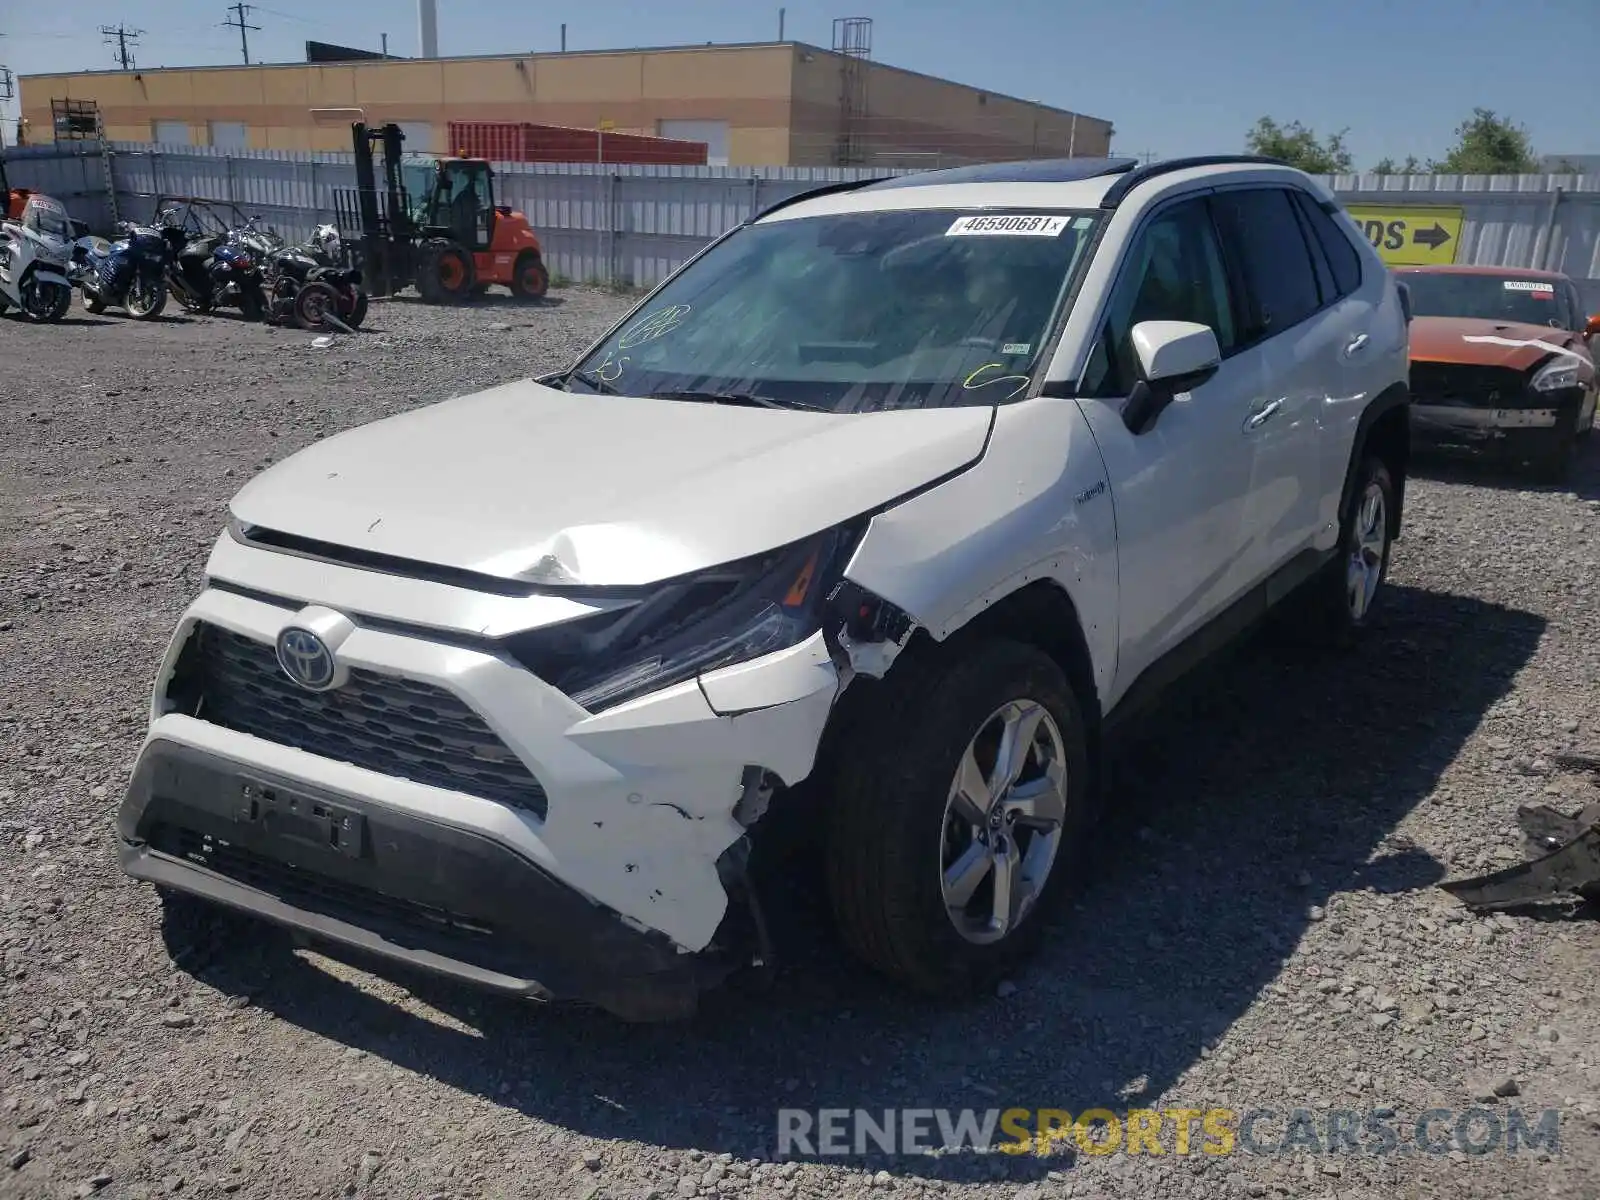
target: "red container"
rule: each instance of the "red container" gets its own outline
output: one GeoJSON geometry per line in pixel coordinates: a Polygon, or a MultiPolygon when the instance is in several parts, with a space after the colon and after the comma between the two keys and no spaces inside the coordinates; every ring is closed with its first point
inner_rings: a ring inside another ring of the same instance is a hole
{"type": "Polygon", "coordinates": [[[494,162],[587,162],[591,163],[705,165],[708,155],[707,143],[607,131],[512,122],[450,121],[448,127],[450,153],[459,157],[482,158],[494,162]]]}

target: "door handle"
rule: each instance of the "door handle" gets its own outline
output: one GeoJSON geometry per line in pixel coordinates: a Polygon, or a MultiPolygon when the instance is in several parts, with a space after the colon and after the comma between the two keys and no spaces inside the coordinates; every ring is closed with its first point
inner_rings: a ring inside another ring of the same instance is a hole
{"type": "Polygon", "coordinates": [[[1244,424],[1244,430],[1248,432],[1257,429],[1276,415],[1282,408],[1284,403],[1283,399],[1273,399],[1251,414],[1244,424]]]}
{"type": "Polygon", "coordinates": [[[1368,343],[1369,339],[1369,335],[1364,332],[1355,336],[1346,346],[1344,352],[1347,355],[1353,355],[1363,349],[1368,343]]]}

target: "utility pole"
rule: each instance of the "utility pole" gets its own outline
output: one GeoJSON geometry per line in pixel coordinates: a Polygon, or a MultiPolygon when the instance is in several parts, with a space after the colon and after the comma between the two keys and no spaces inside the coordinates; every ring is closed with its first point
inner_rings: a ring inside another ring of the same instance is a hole
{"type": "Polygon", "coordinates": [[[228,11],[233,15],[222,24],[229,27],[237,27],[240,33],[243,58],[245,66],[250,64],[247,35],[247,31],[260,31],[261,27],[247,24],[246,19],[249,12],[253,11],[255,6],[240,2],[229,6],[228,11]]]}
{"type": "Polygon", "coordinates": [[[144,30],[129,30],[123,25],[114,26],[104,25],[100,27],[104,43],[115,46],[114,57],[123,71],[132,70],[135,64],[131,49],[138,41],[144,30]]]}

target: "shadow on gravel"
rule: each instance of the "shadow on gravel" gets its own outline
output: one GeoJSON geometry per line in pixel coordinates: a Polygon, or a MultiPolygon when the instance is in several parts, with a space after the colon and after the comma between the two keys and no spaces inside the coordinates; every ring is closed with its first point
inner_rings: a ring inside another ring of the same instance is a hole
{"type": "MultiPolygon", "coordinates": [[[[818,916],[820,888],[803,876],[772,915],[790,958],[773,990],[731,987],[707,999],[701,1019],[683,1026],[626,1026],[597,1013],[521,1005],[383,967],[379,972],[472,1029],[470,1033],[414,1014],[342,983],[287,950],[239,952],[200,968],[201,977],[302,1028],[590,1137],[634,1139],[671,1149],[770,1157],[776,1152],[779,1108],[962,1109],[1132,1107],[1169,1089],[1258,998],[1332,894],[1361,889],[1396,892],[1432,886],[1444,873],[1439,863],[1392,835],[1538,647],[1543,619],[1463,597],[1392,586],[1373,635],[1338,655],[1298,650],[1266,630],[1209,670],[1118,758],[1114,809],[1096,876],[1007,999],[934,1007],[892,992],[842,958],[818,916]]],[[[851,1160],[859,1167],[950,1179],[1034,1178],[1071,1160],[1011,1155],[879,1158],[870,1153],[851,1160]]],[[[1185,1096],[1196,1107],[1250,1097],[1185,1096]]],[[[1333,927],[1356,944],[1361,929],[1333,927]]]]}
{"type": "Polygon", "coordinates": [[[1503,488],[1510,490],[1561,494],[1572,493],[1585,500],[1600,500],[1600,431],[1577,444],[1568,477],[1562,483],[1546,483],[1534,477],[1530,471],[1491,453],[1447,448],[1416,449],[1410,468],[1412,476],[1440,481],[1503,488]]]}
{"type": "MultiPolygon", "coordinates": [[[[536,312],[540,310],[559,307],[567,303],[564,297],[548,295],[538,300],[525,300],[507,293],[495,292],[475,296],[459,307],[485,309],[516,309],[536,312]]],[[[418,296],[410,295],[399,295],[383,298],[387,301],[402,305],[431,307],[418,296]]]]}

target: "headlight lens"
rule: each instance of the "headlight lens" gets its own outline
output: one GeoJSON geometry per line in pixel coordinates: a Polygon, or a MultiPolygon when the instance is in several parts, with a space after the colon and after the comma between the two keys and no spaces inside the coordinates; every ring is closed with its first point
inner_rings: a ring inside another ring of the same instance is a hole
{"type": "Polygon", "coordinates": [[[1574,360],[1558,357],[1535,373],[1530,385],[1534,391],[1545,392],[1579,387],[1579,364],[1574,360]]]}
{"type": "Polygon", "coordinates": [[[536,631],[509,640],[508,649],[516,659],[591,712],[598,712],[720,668],[755,659],[802,642],[820,629],[822,608],[856,542],[860,530],[839,527],[767,555],[662,586],[620,614],[536,631]]]}

